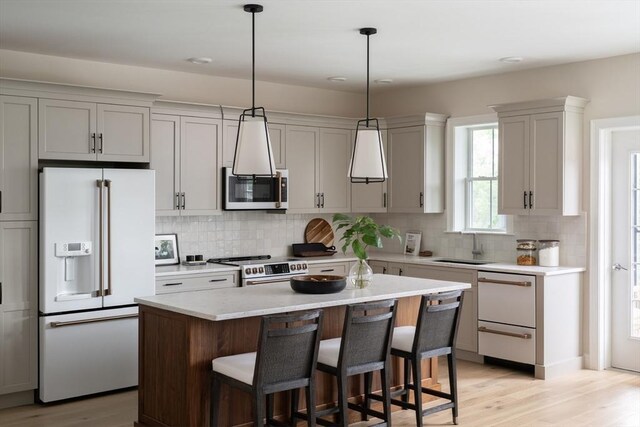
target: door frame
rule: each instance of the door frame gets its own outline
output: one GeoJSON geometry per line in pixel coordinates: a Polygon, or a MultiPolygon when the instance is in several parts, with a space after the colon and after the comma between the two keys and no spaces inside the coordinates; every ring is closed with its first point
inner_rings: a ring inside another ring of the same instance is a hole
{"type": "Polygon", "coordinates": [[[609,267],[611,263],[611,179],[610,174],[612,159],[612,141],[611,136],[614,131],[640,129],[640,115],[614,118],[592,120],[590,124],[590,208],[589,231],[589,276],[588,333],[589,343],[585,357],[585,368],[600,370],[611,367],[611,338],[609,332],[611,325],[611,271],[609,267]]]}

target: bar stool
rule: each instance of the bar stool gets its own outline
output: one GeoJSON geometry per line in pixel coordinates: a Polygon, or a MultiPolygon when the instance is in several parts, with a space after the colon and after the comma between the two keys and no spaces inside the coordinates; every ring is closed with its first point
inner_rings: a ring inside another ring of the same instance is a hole
{"type": "MultiPolygon", "coordinates": [[[[364,421],[370,415],[383,419],[386,425],[391,425],[390,410],[389,377],[390,371],[390,348],[397,304],[396,300],[381,301],[347,306],[342,337],[320,341],[317,369],[321,371],[336,376],[338,385],[338,406],[317,413],[317,417],[339,413],[339,425],[347,427],[348,423],[348,409],[352,409],[361,413],[364,421]],[[347,377],[365,373],[365,405],[359,406],[348,402],[347,387],[347,377]],[[373,371],[380,371],[382,387],[382,396],[371,394],[371,380],[373,371]],[[368,403],[372,398],[383,402],[383,413],[370,409],[368,403]]],[[[323,425],[335,425],[319,417],[317,423],[323,425]]]]}
{"type": "Polygon", "coordinates": [[[406,326],[394,328],[391,355],[404,358],[404,388],[391,394],[395,397],[401,395],[401,400],[391,399],[392,404],[400,406],[404,409],[413,409],[416,413],[416,426],[423,427],[422,418],[429,414],[448,409],[452,409],[453,423],[457,424],[458,409],[456,364],[455,357],[455,344],[463,295],[462,290],[422,296],[416,327],[406,326]],[[447,355],[450,389],[450,393],[446,393],[421,386],[421,360],[440,356],[447,355]],[[423,410],[422,405],[422,393],[450,400],[449,402],[423,410]],[[414,405],[408,402],[409,388],[414,391],[414,405]],[[409,366],[413,374],[413,384],[409,384],[409,366]]]}
{"type": "MultiPolygon", "coordinates": [[[[247,353],[217,358],[212,361],[212,396],[210,425],[214,427],[218,425],[221,382],[251,394],[255,426],[263,427],[265,415],[268,424],[281,424],[273,419],[273,408],[272,393],[290,390],[297,396],[299,388],[305,387],[309,419],[308,426],[315,426],[315,371],[322,324],[322,310],[317,310],[302,314],[264,316],[262,319],[257,352],[247,353]],[[294,322],[293,326],[285,327],[294,322]]],[[[297,411],[297,407],[292,407],[292,411],[297,411]]]]}

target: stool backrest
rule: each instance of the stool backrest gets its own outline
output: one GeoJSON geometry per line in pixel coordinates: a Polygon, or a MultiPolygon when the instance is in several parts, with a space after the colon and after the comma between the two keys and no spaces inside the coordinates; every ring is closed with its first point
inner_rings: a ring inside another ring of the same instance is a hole
{"type": "Polygon", "coordinates": [[[422,296],[421,302],[412,351],[419,354],[426,354],[430,353],[434,356],[443,354],[447,354],[452,351],[455,343],[459,321],[460,310],[463,298],[463,291],[453,291],[449,292],[422,296]]]}
{"type": "Polygon", "coordinates": [[[316,368],[317,356],[322,327],[322,310],[316,310],[300,314],[264,316],[262,320],[254,376],[254,384],[259,387],[266,388],[275,384],[283,385],[288,384],[294,387],[302,387],[307,385],[316,368]]]}
{"type": "Polygon", "coordinates": [[[397,303],[396,299],[384,301],[352,305],[347,305],[338,365],[342,369],[352,374],[377,369],[381,369],[389,357],[397,303]]]}

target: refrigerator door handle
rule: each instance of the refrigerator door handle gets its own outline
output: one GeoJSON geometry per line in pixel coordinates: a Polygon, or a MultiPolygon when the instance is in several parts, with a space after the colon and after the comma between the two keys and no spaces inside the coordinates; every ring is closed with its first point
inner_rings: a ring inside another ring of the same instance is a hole
{"type": "Polygon", "coordinates": [[[104,317],[78,320],[70,321],[58,321],[50,322],[49,325],[51,328],[55,328],[75,325],[100,322],[117,320],[133,318],[138,318],[139,314],[128,314],[124,315],[120,315],[104,317]]]}
{"type": "Polygon", "coordinates": [[[100,179],[96,181],[97,186],[99,189],[99,256],[99,289],[96,294],[96,296],[100,297],[104,296],[104,258],[102,253],[103,249],[103,236],[104,232],[103,227],[104,222],[103,207],[103,193],[104,181],[100,179]]]}
{"type": "Polygon", "coordinates": [[[108,179],[104,181],[107,189],[107,255],[107,274],[108,278],[107,282],[107,286],[103,294],[105,296],[112,295],[112,282],[111,278],[112,274],[111,261],[111,199],[111,187],[112,181],[108,179]]]}

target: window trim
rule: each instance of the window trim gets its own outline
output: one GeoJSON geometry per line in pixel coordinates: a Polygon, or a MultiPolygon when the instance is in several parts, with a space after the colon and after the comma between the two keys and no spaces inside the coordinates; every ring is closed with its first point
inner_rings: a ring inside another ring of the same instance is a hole
{"type": "Polygon", "coordinates": [[[449,118],[446,125],[446,232],[461,233],[472,233],[502,235],[513,235],[513,216],[505,214],[505,229],[472,229],[468,227],[467,220],[467,209],[470,205],[468,199],[468,181],[470,165],[469,140],[469,130],[493,127],[498,124],[497,113],[481,115],[449,118]]]}

